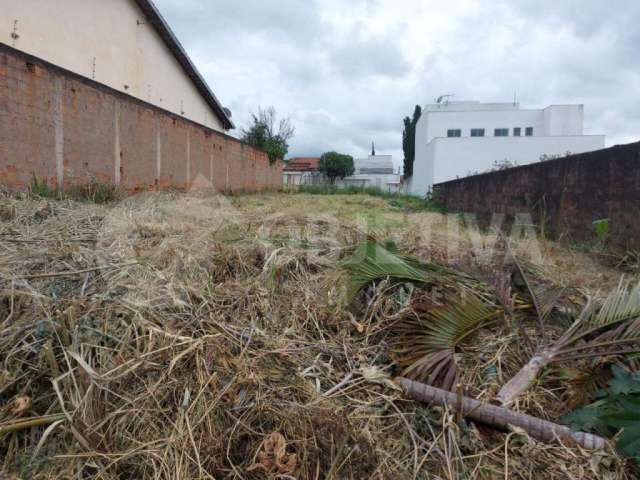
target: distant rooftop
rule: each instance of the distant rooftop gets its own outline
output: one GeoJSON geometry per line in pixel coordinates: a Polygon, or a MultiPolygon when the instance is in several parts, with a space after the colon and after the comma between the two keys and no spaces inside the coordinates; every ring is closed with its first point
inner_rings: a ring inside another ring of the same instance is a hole
{"type": "Polygon", "coordinates": [[[287,161],[284,167],[283,171],[287,172],[296,171],[296,172],[303,171],[317,171],[319,163],[320,157],[293,157],[287,161]]]}

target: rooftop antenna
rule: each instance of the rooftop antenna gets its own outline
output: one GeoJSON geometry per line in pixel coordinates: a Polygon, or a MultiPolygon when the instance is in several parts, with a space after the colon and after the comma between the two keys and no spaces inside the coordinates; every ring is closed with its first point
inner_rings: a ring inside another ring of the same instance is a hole
{"type": "Polygon", "coordinates": [[[456,95],[453,94],[444,94],[446,95],[442,95],[436,98],[436,104],[441,105],[443,102],[444,100],[444,104],[447,105],[449,104],[449,98],[450,98],[456,95]]]}
{"type": "Polygon", "coordinates": [[[375,150],[374,142],[372,140],[372,151],[371,155],[374,156],[376,155],[375,150]]]}

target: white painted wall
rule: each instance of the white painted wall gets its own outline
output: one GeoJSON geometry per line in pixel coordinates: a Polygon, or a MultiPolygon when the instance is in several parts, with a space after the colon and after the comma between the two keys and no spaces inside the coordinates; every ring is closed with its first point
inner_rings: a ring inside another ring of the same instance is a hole
{"type": "Polygon", "coordinates": [[[511,135],[514,127],[521,127],[523,136],[526,127],[534,127],[534,134],[540,134],[543,128],[543,112],[539,110],[525,110],[525,111],[453,112],[441,112],[436,113],[428,112],[425,117],[425,123],[427,130],[426,138],[428,142],[435,138],[446,137],[448,129],[461,129],[462,137],[469,136],[472,128],[485,128],[485,136],[494,136],[494,128],[509,128],[511,135]]]}
{"type": "Polygon", "coordinates": [[[548,136],[569,135],[582,135],[583,131],[584,109],[583,105],[553,105],[544,109],[543,114],[543,131],[542,135],[548,136]]]}
{"type": "Polygon", "coordinates": [[[87,77],[216,130],[224,131],[222,123],[151,25],[147,21],[144,15],[132,0],[0,0],[0,42],[11,46],[81,75],[87,77]],[[18,35],[17,39],[11,37],[14,32],[18,35]],[[144,23],[138,26],[138,20],[144,23]]]}
{"type": "Polygon", "coordinates": [[[426,129],[416,128],[416,145],[415,158],[413,168],[413,175],[408,181],[408,191],[413,194],[423,196],[427,194],[434,182],[434,172],[435,168],[433,158],[434,160],[435,141],[426,142],[426,129]]]}
{"type": "Polygon", "coordinates": [[[508,160],[523,165],[539,161],[542,155],[562,155],[569,151],[573,153],[582,153],[605,148],[605,135],[580,135],[576,136],[520,137],[477,137],[455,138],[438,138],[429,143],[422,161],[418,162],[417,156],[414,166],[414,173],[410,185],[411,193],[424,196],[433,184],[467,176],[470,173],[481,173],[491,169],[496,161],[508,160]]]}
{"type": "Polygon", "coordinates": [[[451,102],[437,105],[426,105],[416,128],[416,153],[413,176],[409,185],[409,192],[424,196],[433,184],[465,176],[470,172],[482,172],[491,169],[495,161],[507,160],[521,164],[538,161],[541,155],[556,155],[568,152],[579,153],[604,148],[604,135],[583,136],[584,105],[553,105],[543,109],[523,109],[516,103],[451,102]],[[505,128],[509,130],[509,137],[494,137],[495,128],[505,128]],[[461,129],[461,138],[446,138],[449,129],[461,129]],[[471,129],[480,128],[485,130],[485,137],[471,137],[471,129]],[[521,137],[513,136],[515,127],[521,127],[521,137]],[[533,127],[533,136],[525,137],[527,127],[533,127]]]}

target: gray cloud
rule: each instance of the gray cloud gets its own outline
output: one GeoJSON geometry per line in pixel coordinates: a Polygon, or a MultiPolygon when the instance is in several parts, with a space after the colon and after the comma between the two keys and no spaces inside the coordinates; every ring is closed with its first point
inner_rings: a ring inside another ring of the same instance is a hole
{"type": "Polygon", "coordinates": [[[635,24],[640,16],[640,1],[620,0],[614,4],[595,0],[495,0],[404,0],[401,5],[396,0],[243,0],[156,0],[157,4],[222,102],[233,110],[235,123],[243,127],[257,107],[274,105],[279,113],[291,116],[297,129],[290,154],[317,154],[332,148],[356,155],[365,155],[374,139],[377,152],[393,154],[397,163],[401,162],[402,117],[412,113],[414,105],[428,103],[441,93],[456,93],[456,98],[486,101],[510,101],[515,91],[524,107],[541,107],[554,103],[585,103],[585,132],[608,134],[608,145],[638,139],[640,130],[640,101],[636,94],[640,86],[640,32],[635,24]]]}
{"type": "Polygon", "coordinates": [[[349,37],[340,45],[332,50],[330,54],[330,59],[333,69],[340,74],[349,77],[351,81],[361,78],[366,79],[370,76],[374,75],[394,77],[400,77],[409,73],[411,66],[404,57],[402,52],[391,36],[384,36],[369,38],[363,38],[355,34],[349,37]]]}

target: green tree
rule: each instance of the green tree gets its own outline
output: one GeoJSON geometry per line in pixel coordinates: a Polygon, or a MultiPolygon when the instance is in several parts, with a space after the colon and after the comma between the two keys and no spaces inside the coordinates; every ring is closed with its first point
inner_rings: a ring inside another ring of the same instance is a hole
{"type": "Polygon", "coordinates": [[[258,148],[266,152],[272,165],[278,159],[284,159],[288,151],[289,146],[288,142],[293,136],[296,129],[292,126],[290,118],[284,118],[278,121],[275,109],[271,106],[265,110],[259,108],[257,114],[252,112],[252,118],[250,127],[242,130],[242,134],[241,139],[245,142],[258,148]]]}
{"type": "Polygon", "coordinates": [[[343,178],[351,175],[355,172],[353,157],[349,155],[341,154],[332,150],[331,152],[327,152],[322,155],[319,162],[319,171],[328,177],[332,185],[335,183],[336,178],[343,178]]]}
{"type": "Polygon", "coordinates": [[[405,178],[410,178],[413,174],[413,166],[415,158],[415,136],[416,126],[422,114],[422,110],[420,106],[416,104],[412,118],[408,117],[404,117],[403,143],[404,161],[403,159],[404,171],[405,178]]]}

